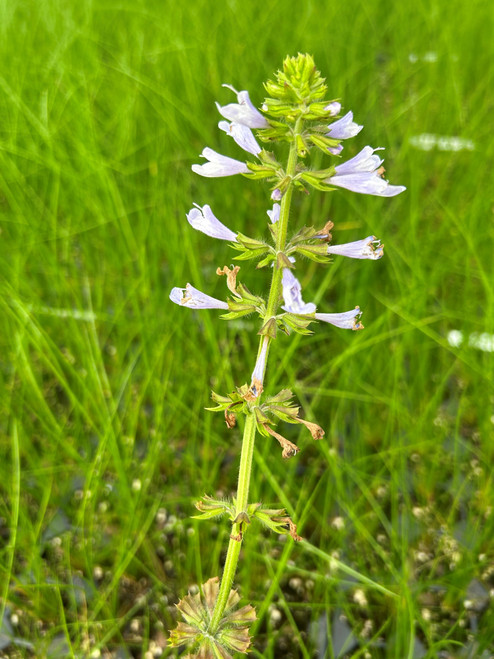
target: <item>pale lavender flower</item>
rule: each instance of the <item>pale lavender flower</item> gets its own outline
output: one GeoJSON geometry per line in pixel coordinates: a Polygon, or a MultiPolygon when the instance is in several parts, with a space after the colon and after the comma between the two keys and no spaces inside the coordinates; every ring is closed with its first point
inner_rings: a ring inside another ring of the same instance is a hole
{"type": "Polygon", "coordinates": [[[324,111],[329,112],[330,116],[336,116],[340,113],[341,109],[341,103],[335,101],[325,106],[324,111]]]}
{"type": "Polygon", "coordinates": [[[361,152],[349,160],[336,166],[334,175],[324,180],[327,184],[345,188],[352,191],[364,194],[369,194],[379,196],[392,197],[406,190],[405,186],[393,186],[387,181],[381,177],[382,171],[381,167],[383,160],[373,153],[382,148],[374,149],[367,145],[361,152]]]}
{"type": "Polygon", "coordinates": [[[188,283],[185,288],[174,287],[170,293],[169,298],[176,304],[193,309],[224,309],[228,310],[228,303],[217,299],[203,293],[188,283]]]}
{"type": "Polygon", "coordinates": [[[360,309],[358,306],[349,311],[341,313],[316,313],[315,316],[316,320],[327,322],[339,328],[356,330],[363,329],[363,326],[359,319],[361,315],[360,309]]]}
{"type": "Polygon", "coordinates": [[[252,384],[251,386],[251,390],[256,397],[261,393],[262,389],[259,391],[259,385],[263,386],[262,385],[264,380],[264,375],[266,363],[267,351],[269,343],[269,338],[265,335],[262,344],[261,350],[256,361],[255,367],[252,373],[251,380],[252,384]]]}
{"type": "Polygon", "coordinates": [[[210,205],[204,205],[202,208],[196,204],[193,205],[196,207],[190,210],[186,217],[190,225],[197,230],[202,232],[209,236],[214,238],[236,242],[236,234],[218,220],[211,210],[210,205]]]}
{"type": "Polygon", "coordinates": [[[304,303],[301,293],[301,285],[289,268],[284,268],[282,277],[283,297],[285,304],[281,308],[290,313],[299,314],[313,314],[316,310],[316,305],[312,303],[304,303]]]}
{"type": "Polygon", "coordinates": [[[220,121],[218,125],[220,129],[233,138],[236,143],[244,150],[256,156],[261,152],[261,148],[257,142],[250,128],[244,125],[235,122],[229,123],[226,121],[220,121]]]}
{"type": "Polygon", "coordinates": [[[325,136],[336,139],[347,139],[355,136],[362,130],[363,126],[358,124],[353,121],[353,112],[349,111],[348,113],[338,120],[332,123],[328,127],[328,131],[325,136]]]}
{"type": "Polygon", "coordinates": [[[283,195],[280,189],[279,188],[275,188],[271,194],[270,196],[271,200],[275,201],[279,201],[282,199],[283,195]]]}
{"type": "Polygon", "coordinates": [[[229,176],[241,173],[250,173],[246,164],[218,153],[206,146],[201,153],[201,157],[206,158],[209,162],[202,165],[192,165],[192,169],[195,173],[205,177],[222,177],[229,176]]]}
{"type": "Polygon", "coordinates": [[[266,119],[254,106],[250,100],[249,93],[245,90],[239,92],[229,84],[222,85],[228,88],[236,94],[238,103],[232,103],[225,106],[220,106],[217,102],[216,105],[219,112],[222,116],[230,121],[241,124],[250,128],[265,128],[269,127],[269,123],[266,119]]]}
{"type": "Polygon", "coordinates": [[[277,222],[278,222],[280,215],[280,204],[276,203],[273,204],[273,208],[272,210],[268,210],[267,213],[270,219],[273,224],[277,222]]]}
{"type": "Polygon", "coordinates": [[[329,245],[326,253],[346,256],[351,258],[362,259],[366,259],[379,260],[383,255],[383,247],[375,236],[368,236],[367,238],[352,242],[339,245],[329,245]]]}

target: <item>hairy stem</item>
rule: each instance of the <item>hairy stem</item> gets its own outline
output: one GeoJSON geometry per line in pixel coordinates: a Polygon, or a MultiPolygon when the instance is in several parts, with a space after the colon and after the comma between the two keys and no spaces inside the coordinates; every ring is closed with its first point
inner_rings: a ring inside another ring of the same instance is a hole
{"type": "MultiPolygon", "coordinates": [[[[241,522],[233,524],[232,535],[230,539],[219,592],[209,627],[209,633],[215,634],[220,624],[225,609],[236,572],[242,542],[241,527],[246,525],[241,522]]],[[[247,414],[244,430],[236,502],[236,516],[247,510],[256,428],[255,414],[247,414]]],[[[281,202],[279,222],[276,245],[276,251],[283,252],[286,246],[287,228],[293,189],[292,181],[290,181],[281,202]]],[[[282,268],[275,262],[264,322],[276,314],[281,294],[282,274],[282,268]]],[[[286,176],[293,177],[296,171],[297,157],[296,138],[302,122],[300,117],[295,124],[293,139],[290,149],[286,171],[286,176]]],[[[258,354],[260,353],[265,336],[261,336],[258,354]]]]}

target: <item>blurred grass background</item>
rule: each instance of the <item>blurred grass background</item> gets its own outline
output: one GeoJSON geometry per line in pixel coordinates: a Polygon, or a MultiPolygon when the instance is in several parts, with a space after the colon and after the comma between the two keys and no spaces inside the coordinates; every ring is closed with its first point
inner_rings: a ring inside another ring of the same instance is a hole
{"type": "MultiPolygon", "coordinates": [[[[256,106],[263,102],[262,84],[290,53],[311,52],[328,83],[330,97],[338,98],[366,128],[344,148],[347,158],[367,144],[385,147],[386,178],[409,189],[392,200],[338,192],[297,197],[292,217],[298,225],[335,221],[334,242],[346,242],[374,233],[386,244],[385,258],[377,263],[336,259],[329,267],[301,261],[298,269],[306,301],[316,301],[320,311],[340,311],[361,305],[365,332],[353,333],[319,325],[312,337],[282,337],[273,348],[266,386],[271,393],[292,384],[305,416],[326,428],[326,438],[317,444],[291,427],[285,433],[302,447],[297,458],[284,463],[274,442],[259,439],[251,499],[287,506],[307,544],[295,544],[257,529],[247,535],[237,581],[242,597],[257,604],[255,657],[494,657],[494,572],[492,460],[494,456],[493,325],[493,207],[494,13],[490,2],[293,1],[113,0],[71,2],[0,0],[0,493],[0,650],[5,657],[133,657],[176,656],[164,643],[176,617],[174,605],[189,587],[220,573],[230,525],[190,520],[193,501],[205,493],[230,495],[236,486],[240,430],[227,431],[222,419],[205,412],[211,387],[223,393],[249,379],[257,343],[255,318],[225,324],[215,312],[192,313],[169,303],[169,289],[189,282],[212,295],[224,297],[224,283],[213,273],[234,257],[226,245],[193,231],[184,219],[193,202],[210,205],[225,225],[253,236],[266,235],[268,188],[241,178],[202,180],[189,170],[204,146],[241,159],[240,150],[218,130],[215,101],[232,102],[222,83],[249,90],[256,106]],[[399,595],[392,599],[334,569],[332,556],[399,595]],[[473,148],[453,150],[446,137],[473,141],[473,148]],[[452,329],[463,333],[455,348],[447,339],[452,329]]],[[[267,290],[269,274],[245,263],[242,280],[257,294],[267,290]]]]}

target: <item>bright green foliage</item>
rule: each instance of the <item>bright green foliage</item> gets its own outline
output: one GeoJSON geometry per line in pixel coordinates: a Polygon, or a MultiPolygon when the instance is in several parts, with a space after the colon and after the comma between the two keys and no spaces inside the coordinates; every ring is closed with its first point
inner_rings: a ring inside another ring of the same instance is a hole
{"type": "MultiPolygon", "coordinates": [[[[386,167],[409,191],[392,202],[343,193],[301,195],[294,208],[301,225],[320,227],[333,218],[335,244],[375,232],[386,245],[380,264],[333,261],[326,266],[300,259],[304,294],[332,311],[362,305],[365,332],[331,333],[314,323],[312,336],[279,336],[271,354],[270,393],[290,383],[306,418],[317,418],[327,435],[316,443],[299,426],[287,424],[287,437],[303,448],[296,458],[282,462],[271,437],[259,441],[251,500],[273,509],[285,508],[296,521],[303,543],[282,542],[271,532],[246,533],[238,592],[258,609],[252,658],[336,656],[339,631],[353,646],[348,657],[382,659],[492,654],[492,574],[493,353],[485,349],[494,326],[492,188],[492,90],[494,86],[494,15],[487,0],[407,2],[351,0],[347,2],[111,0],[70,2],[3,0],[0,6],[0,608],[15,637],[35,648],[12,644],[2,650],[7,656],[85,657],[99,649],[142,656],[162,644],[177,619],[174,605],[188,588],[220,572],[228,528],[226,514],[217,525],[189,519],[192,503],[206,492],[228,498],[236,486],[239,433],[205,410],[210,390],[231,391],[251,374],[243,357],[256,349],[257,313],[224,324],[214,312],[196,313],[173,307],[167,298],[172,282],[189,281],[220,298],[226,288],[214,272],[225,263],[225,245],[191,231],[185,217],[192,204],[217,200],[216,214],[245,235],[268,242],[269,230],[258,225],[267,210],[261,180],[250,185],[241,177],[211,182],[192,176],[190,167],[205,144],[238,158],[238,148],[215,129],[219,118],[214,103],[232,100],[222,82],[248,89],[257,108],[263,106],[262,84],[287,53],[310,52],[327,78],[328,91],[366,127],[347,149],[350,157],[367,143],[386,146],[386,167]],[[475,146],[451,150],[455,136],[475,146]],[[447,341],[451,329],[463,332],[456,346],[447,341]],[[357,589],[365,591],[367,606],[353,599],[357,589]]],[[[253,294],[264,292],[272,270],[246,262],[241,270],[253,294]]],[[[164,647],[161,657],[174,657],[178,651],[164,647]]],[[[311,152],[325,166],[318,147],[311,152]]]]}

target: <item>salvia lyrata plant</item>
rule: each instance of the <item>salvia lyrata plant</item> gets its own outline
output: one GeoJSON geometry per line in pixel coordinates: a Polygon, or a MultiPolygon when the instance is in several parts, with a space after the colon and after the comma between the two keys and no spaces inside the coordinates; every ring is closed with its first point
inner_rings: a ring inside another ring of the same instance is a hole
{"type": "Polygon", "coordinates": [[[342,115],[340,101],[326,98],[327,87],[311,56],[300,54],[293,58],[287,57],[274,79],[264,84],[267,95],[260,112],[252,103],[247,91],[238,92],[229,85],[223,85],[236,95],[236,102],[216,107],[223,119],[218,126],[250,156],[248,162],[232,159],[205,147],[201,155],[207,162],[191,166],[196,175],[215,178],[240,174],[251,180],[265,180],[270,186],[271,208],[267,211],[270,241],[252,238],[224,225],[215,215],[209,205],[194,205],[187,215],[188,224],[210,237],[226,241],[236,252],[235,260],[258,260],[257,268],[271,268],[271,285],[266,297],[255,295],[238,279],[239,266],[217,268],[217,274],[225,276],[230,295],[227,301],[216,299],[188,284],[183,288],[173,288],[169,298],[178,305],[196,310],[217,309],[224,311],[222,318],[229,320],[253,313],[259,316],[259,347],[250,382],[227,394],[211,393],[215,406],[209,410],[223,413],[228,428],[234,427],[239,416],[245,419],[236,496],[231,501],[205,496],[196,504],[199,519],[208,519],[227,514],[232,527],[222,578],[212,578],[194,594],[186,595],[177,606],[183,619],[171,633],[171,646],[188,645],[192,656],[229,658],[233,652],[246,652],[250,646],[249,626],[256,616],[253,606],[238,607],[239,595],[232,588],[244,535],[257,520],[278,534],[287,532],[295,541],[300,540],[294,523],[284,509],[263,508],[262,504],[249,502],[249,487],[256,433],[279,441],[284,459],[294,456],[300,449],[276,430],[277,423],[303,424],[317,441],[323,437],[324,431],[318,424],[302,419],[289,388],[264,396],[265,377],[270,348],[278,332],[310,334],[309,324],[319,321],[344,329],[359,330],[363,328],[360,307],[336,313],[316,310],[316,304],[303,301],[300,284],[295,274],[301,256],[325,264],[334,256],[378,260],[383,256],[383,244],[373,235],[345,244],[332,244],[332,221],[321,227],[296,227],[289,232],[290,209],[294,191],[309,192],[310,188],[326,192],[341,188],[358,193],[388,197],[399,195],[406,187],[390,185],[384,178],[380,148],[365,147],[351,159],[343,160],[344,141],[359,134],[363,127],[355,122],[351,111],[342,115]],[[324,169],[312,169],[308,162],[314,147],[332,159],[324,169]],[[289,145],[287,163],[281,163],[270,147],[281,142],[289,145]]]}

